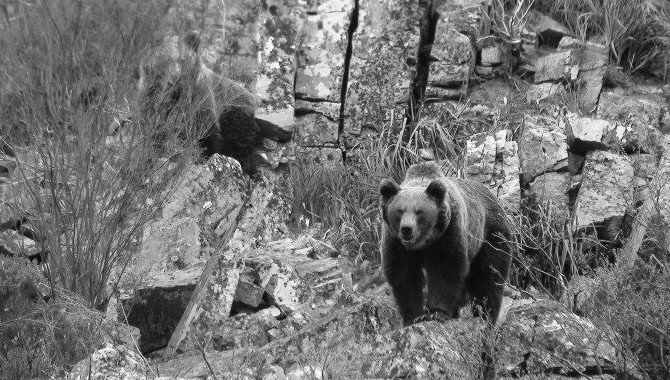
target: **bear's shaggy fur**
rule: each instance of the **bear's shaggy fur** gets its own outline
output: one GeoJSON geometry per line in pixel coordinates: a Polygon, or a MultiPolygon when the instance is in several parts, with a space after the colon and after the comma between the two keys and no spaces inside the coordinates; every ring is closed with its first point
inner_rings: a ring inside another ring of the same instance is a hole
{"type": "Polygon", "coordinates": [[[272,123],[255,117],[254,112],[258,102],[256,97],[239,84],[212,71],[200,61],[197,51],[200,44],[197,35],[190,34],[182,39],[173,38],[167,41],[140,65],[138,86],[142,105],[141,112],[167,114],[180,102],[193,105],[201,109],[196,113],[197,123],[209,128],[204,136],[199,141],[204,159],[216,153],[232,157],[239,161],[244,172],[252,175],[258,166],[264,164],[265,160],[257,151],[262,145],[263,138],[268,138],[284,144],[291,140],[292,133],[272,123]]]}
{"type": "Polygon", "coordinates": [[[458,318],[460,308],[466,304],[469,297],[473,299],[473,313],[494,324],[500,309],[504,286],[508,276],[511,261],[510,230],[503,210],[494,197],[484,185],[470,180],[447,178],[435,163],[421,163],[411,166],[400,186],[389,179],[382,181],[380,188],[383,223],[381,247],[384,274],[391,287],[404,324],[411,325],[416,319],[445,318],[458,318]],[[423,288],[427,282],[427,300],[424,301],[423,288]]]}

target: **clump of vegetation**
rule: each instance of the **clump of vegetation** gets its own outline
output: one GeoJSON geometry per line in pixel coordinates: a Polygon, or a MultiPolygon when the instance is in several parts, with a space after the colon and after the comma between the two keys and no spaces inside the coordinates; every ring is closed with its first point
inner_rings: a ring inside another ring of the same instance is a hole
{"type": "Polygon", "coordinates": [[[36,267],[21,259],[7,258],[0,258],[0,326],[0,378],[7,379],[36,378],[45,378],[57,374],[61,374],[74,364],[88,355],[93,347],[99,346],[105,338],[104,324],[101,323],[102,316],[86,306],[86,302],[78,296],[66,292],[60,291],[57,298],[47,303],[41,298],[44,280],[36,267]]]}
{"type": "Polygon", "coordinates": [[[621,267],[599,271],[598,281],[583,307],[586,316],[597,323],[601,323],[616,332],[624,355],[620,364],[633,368],[636,359],[642,371],[653,379],[667,379],[670,375],[670,313],[670,275],[665,268],[640,263],[632,270],[621,267]]]}
{"type": "Polygon", "coordinates": [[[554,217],[541,206],[527,207],[521,214],[510,217],[514,231],[514,244],[518,253],[515,257],[510,280],[511,284],[523,289],[532,286],[542,290],[546,294],[559,298],[565,289],[568,282],[577,272],[578,263],[582,260],[581,242],[573,237],[565,222],[554,217]]]}
{"type": "Polygon", "coordinates": [[[647,68],[655,59],[668,60],[668,52],[670,48],[670,2],[665,0],[535,0],[534,8],[552,17],[568,26],[579,39],[586,40],[603,36],[605,45],[609,48],[612,57],[615,62],[633,71],[641,70],[647,68]]]}

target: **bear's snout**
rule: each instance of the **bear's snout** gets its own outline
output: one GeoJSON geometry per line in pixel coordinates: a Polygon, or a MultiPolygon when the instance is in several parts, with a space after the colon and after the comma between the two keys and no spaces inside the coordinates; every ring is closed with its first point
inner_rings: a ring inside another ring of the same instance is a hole
{"type": "Polygon", "coordinates": [[[404,243],[412,243],[415,241],[417,229],[417,223],[416,219],[412,213],[405,213],[401,218],[399,226],[399,233],[400,237],[404,243]]]}
{"type": "Polygon", "coordinates": [[[406,241],[410,241],[412,239],[413,231],[412,227],[408,226],[402,226],[401,229],[401,235],[402,239],[406,241]]]}

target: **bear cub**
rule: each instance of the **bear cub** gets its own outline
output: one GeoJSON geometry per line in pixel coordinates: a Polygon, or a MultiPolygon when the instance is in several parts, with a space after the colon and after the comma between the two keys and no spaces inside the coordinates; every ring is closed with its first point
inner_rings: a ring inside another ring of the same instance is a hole
{"type": "Polygon", "coordinates": [[[431,162],[412,165],[409,169],[403,182],[399,185],[388,179],[383,180],[380,186],[382,215],[383,219],[381,247],[383,272],[392,290],[405,327],[421,320],[459,318],[459,310],[471,298],[473,302],[473,314],[495,324],[501,305],[505,283],[508,279],[511,261],[510,228],[504,212],[496,199],[484,185],[470,180],[446,177],[438,165],[431,162]],[[424,301],[424,285],[427,285],[427,293],[424,301]]]}

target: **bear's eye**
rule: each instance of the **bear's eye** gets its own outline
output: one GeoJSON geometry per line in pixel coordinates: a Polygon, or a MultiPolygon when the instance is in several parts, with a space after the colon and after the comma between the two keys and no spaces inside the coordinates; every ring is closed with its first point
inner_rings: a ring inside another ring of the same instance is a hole
{"type": "Polygon", "coordinates": [[[419,209],[415,211],[415,213],[418,217],[419,216],[423,214],[423,210],[419,209]]]}

